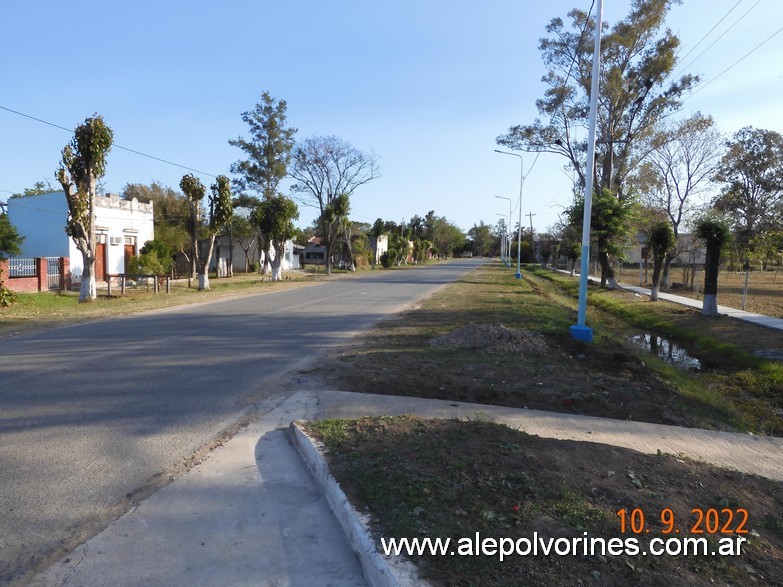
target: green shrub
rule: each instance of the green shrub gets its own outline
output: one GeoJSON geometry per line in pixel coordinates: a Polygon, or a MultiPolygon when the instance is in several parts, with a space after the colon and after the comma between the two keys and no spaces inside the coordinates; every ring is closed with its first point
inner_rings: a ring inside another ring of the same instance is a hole
{"type": "Polygon", "coordinates": [[[9,307],[16,302],[16,295],[10,290],[4,286],[3,271],[4,270],[0,269],[0,307],[3,308],[9,307]]]}

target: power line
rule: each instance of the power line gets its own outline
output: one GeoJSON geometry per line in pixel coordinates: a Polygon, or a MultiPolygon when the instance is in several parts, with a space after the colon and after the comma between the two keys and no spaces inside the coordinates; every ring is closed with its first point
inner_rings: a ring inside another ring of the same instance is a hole
{"type": "MultiPolygon", "coordinates": [[[[216,175],[193,168],[133,149],[114,143],[113,147],[141,156],[167,164],[196,173],[213,178],[217,177],[216,175]]],[[[35,121],[70,133],[74,133],[74,130],[12,109],[4,106],[0,105],[0,109],[35,121]]]]}
{"type": "MultiPolygon", "coordinates": [[[[702,37],[682,58],[681,61],[683,61],[705,40],[717,27],[721,23],[726,19],[729,15],[743,0],[738,0],[736,4],[722,17],[717,21],[715,25],[708,31],[702,37]]],[[[675,57],[679,51],[679,50],[675,53],[675,57]]]]}
{"type": "Polygon", "coordinates": [[[686,66],[681,69],[687,70],[721,39],[738,24],[754,9],[760,4],[761,0],[757,0],[757,2],[752,6],[741,16],[727,29],[686,66]]]}
{"type": "Polygon", "coordinates": [[[783,26],[775,32],[732,64],[710,80],[710,81],[700,86],[685,99],[689,99],[718,79],[749,56],[760,48],[780,33],[783,32],[783,26]]]}

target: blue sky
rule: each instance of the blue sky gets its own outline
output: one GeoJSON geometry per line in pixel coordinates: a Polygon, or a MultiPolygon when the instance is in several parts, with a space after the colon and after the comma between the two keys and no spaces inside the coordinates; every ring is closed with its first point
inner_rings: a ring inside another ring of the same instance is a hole
{"type": "MultiPolygon", "coordinates": [[[[226,173],[242,153],[226,142],[247,132],[240,115],[254,106],[264,90],[288,102],[288,122],[299,129],[298,138],[332,134],[380,157],[382,177],[358,189],[352,200],[352,219],[371,222],[378,217],[397,221],[433,210],[466,229],[479,221],[494,224],[509,205],[493,196],[517,198],[519,191],[519,159],[495,154],[495,138],[513,124],[532,121],[544,71],[537,45],[551,17],[564,17],[572,7],[589,8],[588,0],[486,0],[479,2],[429,0],[363,1],[350,0],[226,1],[40,2],[5,2],[0,27],[1,105],[71,129],[97,111],[114,130],[117,144],[212,174],[226,173]]],[[[710,83],[686,100],[683,115],[699,110],[714,116],[721,130],[730,134],[747,124],[783,132],[783,33],[777,35],[728,72],[719,74],[783,26],[783,3],[776,0],[687,0],[673,8],[667,24],[682,40],[684,57],[731,8],[733,12],[681,63],[710,83]]],[[[0,200],[41,180],[53,181],[61,149],[71,139],[68,133],[0,109],[0,200]]],[[[557,156],[524,154],[526,177],[521,213],[532,213],[536,231],[547,229],[571,199],[571,179],[557,156]]],[[[104,182],[108,191],[119,192],[126,183],[160,182],[176,188],[185,170],[113,148],[104,182]]],[[[627,13],[628,1],[604,0],[604,19],[612,23],[627,13]]],[[[302,208],[301,226],[314,219],[314,209],[302,208]]]]}

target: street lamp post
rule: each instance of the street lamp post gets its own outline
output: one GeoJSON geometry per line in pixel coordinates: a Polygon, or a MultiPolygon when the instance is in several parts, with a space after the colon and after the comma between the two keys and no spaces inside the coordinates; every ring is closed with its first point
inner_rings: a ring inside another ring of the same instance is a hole
{"type": "Polygon", "coordinates": [[[522,156],[518,154],[495,149],[495,152],[513,156],[520,158],[520,184],[519,199],[518,203],[519,209],[518,235],[517,260],[517,271],[515,275],[516,279],[521,279],[521,240],[522,202],[522,192],[524,181],[524,164],[522,156]]]}
{"type": "Polygon", "coordinates": [[[507,265],[506,256],[506,234],[507,230],[505,226],[506,215],[501,213],[496,213],[496,215],[502,217],[504,220],[504,226],[502,231],[500,234],[500,255],[501,261],[505,265],[507,265]]]}
{"type": "Polygon", "coordinates": [[[585,324],[586,316],[587,293],[590,247],[591,214],[594,170],[595,160],[595,142],[598,94],[599,90],[601,34],[603,0],[598,0],[596,9],[593,60],[592,64],[587,154],[586,179],[584,206],[579,297],[577,323],[570,328],[571,335],[576,339],[585,342],[592,342],[593,330],[585,324]]]}
{"type": "Polygon", "coordinates": [[[498,196],[494,198],[507,200],[509,202],[509,206],[508,223],[506,227],[506,258],[505,262],[509,268],[511,264],[510,261],[510,241],[508,237],[510,233],[510,226],[512,210],[512,201],[510,198],[498,196]]]}

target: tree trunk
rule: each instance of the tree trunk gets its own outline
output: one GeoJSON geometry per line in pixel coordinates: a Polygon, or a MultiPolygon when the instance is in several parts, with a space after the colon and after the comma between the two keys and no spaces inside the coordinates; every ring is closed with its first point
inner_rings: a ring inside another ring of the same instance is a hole
{"type": "Polygon", "coordinates": [[[668,288],[671,284],[670,279],[670,265],[673,258],[671,255],[667,254],[663,261],[663,271],[662,275],[663,275],[662,283],[664,287],[668,288]]]}
{"type": "Polygon", "coordinates": [[[274,249],[274,257],[272,257],[270,261],[271,269],[271,281],[280,281],[283,277],[282,263],[285,252],[285,241],[276,241],[273,243],[274,249]]]}
{"type": "Polygon", "coordinates": [[[326,248],[325,267],[325,271],[326,275],[331,275],[332,263],[332,258],[331,260],[332,252],[332,244],[328,239],[325,244],[326,248]]]}
{"type": "Polygon", "coordinates": [[[709,316],[713,316],[718,314],[717,303],[717,297],[720,256],[720,248],[708,243],[706,248],[705,263],[704,293],[702,314],[709,316]]]}
{"type": "Polygon", "coordinates": [[[601,288],[616,289],[617,287],[617,283],[614,271],[608,253],[602,251],[598,253],[598,258],[601,268],[601,288]]]}
{"type": "Polygon", "coordinates": [[[209,266],[213,252],[216,235],[212,234],[210,237],[208,250],[206,255],[200,261],[198,268],[198,290],[210,290],[209,277],[209,266]]]}
{"type": "Polygon", "coordinates": [[[95,276],[95,256],[88,253],[90,252],[82,252],[83,260],[83,267],[80,287],[79,302],[90,302],[97,298],[97,292],[95,276]]]}
{"type": "Polygon", "coordinates": [[[665,260],[661,255],[654,253],[653,258],[654,264],[653,269],[652,284],[650,298],[652,302],[658,301],[658,297],[660,285],[660,281],[661,273],[665,260]]]}

